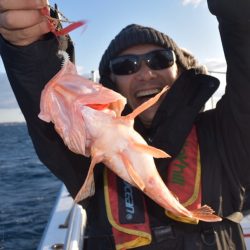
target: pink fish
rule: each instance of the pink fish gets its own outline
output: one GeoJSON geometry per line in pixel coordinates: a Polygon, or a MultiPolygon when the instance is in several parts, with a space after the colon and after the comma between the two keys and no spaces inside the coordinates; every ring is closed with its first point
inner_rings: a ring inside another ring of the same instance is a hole
{"type": "Polygon", "coordinates": [[[135,131],[133,127],[135,117],[158,101],[159,98],[167,91],[167,87],[155,96],[144,103],[127,116],[121,116],[121,113],[126,103],[126,99],[118,93],[111,90],[78,75],[75,67],[69,60],[66,53],[62,52],[64,56],[64,64],[62,68],[48,83],[42,93],[41,102],[41,111],[38,117],[47,122],[53,122],[56,130],[60,135],[69,149],[76,153],[92,158],[87,177],[82,187],[75,198],[76,203],[90,196],[94,195],[95,189],[93,174],[94,168],[97,163],[103,162],[106,166],[123,179],[132,185],[138,188],[158,204],[177,217],[187,218],[191,220],[220,221],[221,218],[213,214],[214,212],[211,208],[205,205],[194,211],[187,210],[169,190],[159,175],[154,162],[154,158],[165,158],[170,156],[163,151],[148,145],[141,135],[135,131]]]}

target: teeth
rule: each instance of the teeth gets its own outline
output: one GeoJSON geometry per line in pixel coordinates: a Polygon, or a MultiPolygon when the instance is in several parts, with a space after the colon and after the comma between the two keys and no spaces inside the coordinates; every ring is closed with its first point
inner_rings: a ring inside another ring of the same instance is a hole
{"type": "Polygon", "coordinates": [[[160,90],[158,89],[152,89],[148,90],[143,90],[136,93],[136,97],[138,98],[141,97],[145,97],[150,95],[154,95],[160,92],[160,90]]]}

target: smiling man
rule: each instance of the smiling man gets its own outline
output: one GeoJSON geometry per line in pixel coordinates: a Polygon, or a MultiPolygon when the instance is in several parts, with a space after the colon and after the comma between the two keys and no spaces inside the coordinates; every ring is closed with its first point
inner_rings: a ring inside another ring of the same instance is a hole
{"type": "MultiPolygon", "coordinates": [[[[168,36],[152,28],[133,24],[123,29],[110,44],[108,48],[105,52],[100,63],[99,70],[101,78],[100,82],[109,87],[117,90],[127,98],[129,106],[133,109],[137,107],[144,102],[161,91],[164,86],[171,87],[183,71],[191,68],[195,69],[197,73],[206,73],[206,68],[198,64],[197,60],[188,52],[178,47],[176,43],[168,36]],[[112,82],[116,84],[111,85],[112,82]]],[[[149,127],[164,97],[158,102],[140,115],[140,118],[145,127],[149,127]]]]}
{"type": "MultiPolygon", "coordinates": [[[[116,83],[118,91],[127,98],[128,103],[132,109],[134,109],[150,98],[158,93],[166,86],[171,87],[180,74],[175,59],[175,53],[170,49],[163,50],[161,47],[153,45],[137,45],[123,51],[119,57],[112,59],[110,63],[111,77],[112,81],[116,83]]],[[[157,111],[164,96],[158,102],[140,115],[140,119],[146,127],[150,127],[151,123],[156,112],[157,111]]]]}

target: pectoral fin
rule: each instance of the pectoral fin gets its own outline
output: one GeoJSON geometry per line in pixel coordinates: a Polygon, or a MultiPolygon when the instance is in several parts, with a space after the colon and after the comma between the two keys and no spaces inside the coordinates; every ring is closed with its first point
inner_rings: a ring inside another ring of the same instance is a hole
{"type": "Polygon", "coordinates": [[[143,180],[142,179],[134,169],[131,163],[125,154],[121,152],[120,155],[123,162],[126,168],[129,175],[134,182],[137,186],[139,189],[143,191],[145,189],[145,185],[143,180]]]}
{"type": "Polygon", "coordinates": [[[78,193],[74,199],[76,203],[86,198],[94,195],[95,191],[94,174],[94,172],[93,171],[95,166],[99,161],[100,163],[99,159],[98,159],[94,157],[91,162],[87,176],[83,185],[78,193]]]}
{"type": "Polygon", "coordinates": [[[148,145],[136,143],[133,142],[133,146],[139,151],[150,154],[151,155],[155,158],[166,158],[171,157],[171,156],[167,154],[167,153],[162,150],[156,148],[148,145]]]}

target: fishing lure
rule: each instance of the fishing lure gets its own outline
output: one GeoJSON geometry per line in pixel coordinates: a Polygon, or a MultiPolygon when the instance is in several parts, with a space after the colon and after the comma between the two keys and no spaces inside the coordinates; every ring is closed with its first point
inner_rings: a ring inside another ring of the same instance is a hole
{"type": "Polygon", "coordinates": [[[58,9],[56,5],[55,4],[55,8],[49,5],[47,5],[47,7],[42,8],[41,11],[42,15],[46,17],[47,19],[49,28],[51,32],[55,34],[55,36],[61,36],[66,35],[70,32],[86,24],[86,21],[79,21],[73,22],[71,21],[62,14],[58,9]],[[50,16],[50,9],[52,9],[57,16],[56,18],[50,16]],[[69,25],[64,28],[62,27],[61,23],[69,23],[69,25]]]}

